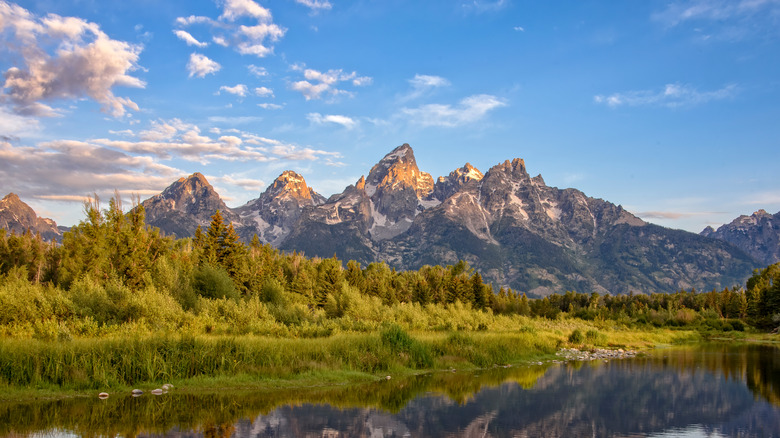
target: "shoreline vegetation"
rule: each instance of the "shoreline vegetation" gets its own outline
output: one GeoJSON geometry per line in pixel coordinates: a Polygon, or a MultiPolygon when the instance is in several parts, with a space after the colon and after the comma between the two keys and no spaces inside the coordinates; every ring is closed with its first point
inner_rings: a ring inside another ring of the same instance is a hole
{"type": "Polygon", "coordinates": [[[714,338],[776,340],[778,336],[765,333],[780,324],[780,263],[756,272],[746,285],[711,292],[684,291],[614,296],[570,291],[541,298],[528,298],[525,294],[502,287],[497,291],[463,261],[450,266],[425,266],[417,271],[398,272],[381,262],[368,265],[281,252],[254,239],[245,246],[217,210],[207,230],[198,229],[193,239],[173,240],[144,225],[143,207],[137,204],[126,214],[115,197],[103,211],[96,197],[85,205],[86,219],[66,233],[61,244],[48,243],[30,233],[18,235],[0,230],[0,395],[0,400],[87,395],[172,383],[178,388],[211,390],[226,387],[270,390],[352,384],[440,370],[473,370],[551,360],[563,348],[647,350],[659,345],[694,343],[714,338]]]}

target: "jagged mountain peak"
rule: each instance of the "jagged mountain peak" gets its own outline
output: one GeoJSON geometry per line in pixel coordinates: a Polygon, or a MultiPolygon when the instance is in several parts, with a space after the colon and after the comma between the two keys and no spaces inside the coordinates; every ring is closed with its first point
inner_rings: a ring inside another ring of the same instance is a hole
{"type": "Polygon", "coordinates": [[[186,195],[192,195],[197,192],[204,190],[215,195],[217,195],[213,188],[204,175],[198,172],[196,172],[187,177],[182,177],[165,189],[161,195],[167,198],[177,198],[186,195]]]}
{"type": "Polygon", "coordinates": [[[476,168],[469,163],[466,163],[462,168],[457,169],[450,173],[450,177],[455,177],[459,181],[464,183],[470,180],[476,180],[478,181],[482,179],[484,175],[476,168]]]}
{"type": "Polygon", "coordinates": [[[433,191],[433,178],[429,173],[419,171],[412,148],[407,144],[403,144],[389,153],[371,169],[366,180],[366,193],[372,198],[377,192],[390,191],[400,191],[412,188],[420,198],[426,197],[433,191]]]}
{"type": "Polygon", "coordinates": [[[171,234],[181,238],[192,236],[197,226],[207,226],[213,214],[219,209],[226,221],[238,221],[238,216],[229,209],[202,173],[196,172],[187,177],[182,177],[169,186],[160,194],[143,201],[147,224],[158,228],[167,234],[171,234]]]}
{"type": "Polygon", "coordinates": [[[21,234],[28,230],[34,233],[40,233],[43,239],[48,241],[53,240],[57,240],[61,237],[61,233],[56,224],[52,219],[38,217],[37,213],[16,194],[12,192],[5,196],[0,202],[0,228],[8,230],[18,234],[21,234]]]}
{"type": "Polygon", "coordinates": [[[365,187],[366,183],[365,176],[361,176],[360,178],[355,184],[356,189],[365,191],[365,187]]]}
{"type": "Polygon", "coordinates": [[[17,203],[23,203],[17,194],[11,192],[2,199],[1,201],[8,204],[17,203]]]}
{"type": "Polygon", "coordinates": [[[530,180],[530,176],[527,172],[524,160],[520,158],[516,158],[512,160],[507,160],[499,164],[492,167],[487,173],[494,173],[498,172],[511,174],[514,178],[526,179],[530,180]]]}
{"type": "Polygon", "coordinates": [[[463,167],[453,170],[447,177],[443,176],[439,177],[434,189],[434,197],[442,202],[460,190],[462,186],[472,181],[480,181],[484,176],[481,172],[469,163],[466,163],[463,167]]]}
{"type": "Polygon", "coordinates": [[[286,170],[279,176],[275,180],[266,190],[266,197],[283,198],[292,198],[300,200],[310,200],[318,205],[324,198],[308,186],[304,178],[299,174],[290,170],[286,170]]]}

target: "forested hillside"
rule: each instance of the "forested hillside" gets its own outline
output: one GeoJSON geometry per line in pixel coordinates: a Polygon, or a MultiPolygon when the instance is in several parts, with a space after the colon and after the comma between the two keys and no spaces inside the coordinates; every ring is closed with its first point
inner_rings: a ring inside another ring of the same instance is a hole
{"type": "Polygon", "coordinates": [[[85,206],[86,219],[65,234],[61,245],[46,242],[38,235],[0,232],[0,328],[5,335],[50,337],[98,334],[129,324],[149,330],[191,330],[208,333],[215,330],[224,332],[290,334],[325,334],[335,330],[372,330],[390,314],[426,329],[480,328],[490,322],[483,315],[521,315],[557,318],[561,313],[585,319],[617,319],[629,323],[656,325],[683,325],[706,322],[713,326],[744,327],[743,322],[762,328],[777,327],[780,313],[780,264],[756,272],[745,287],[705,292],[683,291],[667,294],[610,296],[588,291],[561,291],[543,299],[528,299],[522,291],[495,289],[463,260],[449,266],[427,265],[416,271],[397,271],[380,262],[361,267],[360,263],[332,258],[308,258],[298,253],[283,253],[255,238],[248,246],[240,242],[234,228],[216,211],[207,230],[198,229],[194,238],[174,240],[145,225],[142,205],[126,213],[114,198],[103,211],[96,198],[85,206]]]}

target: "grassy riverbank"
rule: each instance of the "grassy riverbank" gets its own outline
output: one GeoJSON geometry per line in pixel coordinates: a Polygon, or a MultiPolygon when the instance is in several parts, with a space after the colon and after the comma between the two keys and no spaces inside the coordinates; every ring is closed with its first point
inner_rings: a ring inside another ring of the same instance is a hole
{"type": "Polygon", "coordinates": [[[0,342],[0,385],[3,398],[53,397],[127,391],[132,387],[151,389],[167,382],[172,383],[178,388],[242,388],[271,389],[342,385],[436,370],[489,368],[495,365],[522,364],[551,358],[562,347],[574,346],[582,348],[603,347],[645,349],[661,344],[695,342],[701,335],[691,331],[672,331],[664,329],[642,330],[604,326],[575,319],[549,320],[518,317],[516,330],[450,331],[411,331],[394,324],[386,324],[374,332],[341,332],[318,338],[285,338],[250,335],[237,336],[156,334],[128,337],[115,335],[101,338],[81,338],[58,341],[7,338],[0,342]]]}

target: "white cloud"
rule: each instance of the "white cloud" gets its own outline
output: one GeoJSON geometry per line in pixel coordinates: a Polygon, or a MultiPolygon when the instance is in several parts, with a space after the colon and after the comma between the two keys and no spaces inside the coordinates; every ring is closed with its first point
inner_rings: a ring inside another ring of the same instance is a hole
{"type": "Polygon", "coordinates": [[[351,129],[357,126],[358,122],[355,120],[349,117],[341,115],[324,115],[317,113],[309,113],[306,118],[311,122],[315,124],[334,123],[342,126],[348,129],[351,129]]]}
{"type": "Polygon", "coordinates": [[[256,95],[262,97],[272,97],[274,94],[272,89],[265,87],[258,87],[254,89],[255,96],[256,95]]]}
{"type": "MultiPolygon", "coordinates": [[[[220,2],[223,8],[222,14],[216,19],[200,16],[178,17],[175,24],[180,27],[185,27],[193,25],[205,25],[209,27],[212,33],[212,40],[215,44],[225,47],[233,47],[238,53],[265,57],[273,53],[273,44],[281,39],[287,33],[285,29],[273,23],[271,12],[267,9],[252,0],[224,0],[220,2]],[[236,21],[247,18],[257,23],[251,25],[239,24],[236,21]]],[[[193,41],[197,41],[188,33],[180,29],[173,31],[189,44],[193,41]]]]}
{"type": "Polygon", "coordinates": [[[426,126],[454,127],[475,122],[483,118],[490,110],[507,105],[502,99],[491,95],[481,94],[467,97],[463,99],[455,106],[447,104],[429,104],[414,108],[403,108],[402,113],[414,123],[426,126]]]}
{"type": "Polygon", "coordinates": [[[256,105],[264,109],[275,110],[282,109],[283,107],[282,105],[271,103],[261,103],[256,105]]]}
{"type": "Polygon", "coordinates": [[[38,119],[18,115],[0,106],[0,141],[7,141],[13,138],[22,137],[32,137],[39,133],[41,129],[41,125],[38,119]]]}
{"type": "Polygon", "coordinates": [[[515,26],[512,28],[516,31],[523,32],[525,31],[524,27],[520,26],[515,26]]]}
{"type": "Polygon", "coordinates": [[[138,61],[142,46],[111,39],[95,24],[76,17],[62,17],[52,13],[41,19],[20,6],[4,2],[0,4],[0,28],[7,29],[2,46],[15,56],[7,57],[22,62],[4,71],[5,82],[0,93],[0,104],[10,104],[15,114],[42,116],[56,116],[59,111],[44,103],[62,99],[75,100],[87,96],[102,104],[102,110],[120,118],[129,109],[137,111],[139,107],[131,100],[113,95],[112,88],[119,86],[144,88],[146,83],[128,73],[139,68],[138,61]]]}
{"type": "Polygon", "coordinates": [[[412,87],[412,91],[401,99],[405,101],[416,99],[424,95],[437,88],[446,87],[452,84],[447,79],[439,76],[416,74],[414,78],[408,80],[408,81],[412,87]]]}
{"type": "Polygon", "coordinates": [[[299,4],[303,5],[309,8],[314,12],[317,12],[321,10],[329,10],[332,8],[332,4],[327,0],[294,0],[299,4]]]}
{"type": "Polygon", "coordinates": [[[302,65],[292,65],[293,71],[303,71],[304,80],[294,82],[290,84],[290,88],[301,93],[307,100],[313,100],[320,99],[324,96],[334,97],[342,94],[351,95],[351,92],[333,86],[341,82],[351,81],[354,86],[364,86],[371,83],[373,78],[358,76],[356,72],[346,73],[341,69],[334,69],[323,72],[308,68],[302,65]]]}
{"type": "Polygon", "coordinates": [[[184,41],[189,46],[195,46],[201,48],[208,46],[208,43],[204,42],[201,42],[196,39],[189,33],[183,30],[174,30],[174,34],[180,39],[184,41]]]}
{"type": "Polygon", "coordinates": [[[271,19],[271,15],[270,11],[251,0],[223,0],[224,8],[223,13],[220,18],[230,21],[234,21],[239,18],[244,16],[253,17],[262,21],[266,21],[271,19]]]}
{"type": "MultiPolygon", "coordinates": [[[[291,144],[235,129],[215,129],[203,134],[198,126],[175,119],[153,121],[147,129],[136,134],[129,130],[117,131],[112,137],[90,140],[52,140],[31,145],[16,145],[7,139],[0,137],[0,181],[4,182],[6,190],[15,192],[25,199],[44,199],[52,201],[82,201],[86,196],[97,193],[103,200],[113,196],[116,189],[121,194],[135,194],[152,195],[158,193],[180,176],[190,173],[168,165],[167,160],[179,159],[202,165],[215,161],[229,161],[245,165],[249,172],[255,173],[258,163],[268,163],[289,168],[285,161],[311,161],[330,166],[338,164],[339,153],[291,144]]],[[[262,181],[237,173],[213,179],[229,186],[231,194],[242,190],[257,191],[265,185],[262,181]]]]}
{"type": "Polygon", "coordinates": [[[320,99],[323,93],[330,90],[330,85],[323,83],[317,84],[313,84],[307,81],[298,81],[291,84],[291,89],[298,91],[304,96],[306,100],[316,99],[320,99]]]}
{"type": "Polygon", "coordinates": [[[214,22],[211,18],[203,16],[197,16],[191,15],[188,17],[178,17],[176,20],[176,24],[180,26],[188,26],[194,24],[211,24],[214,22]]]}
{"type": "Polygon", "coordinates": [[[81,201],[88,195],[96,192],[105,197],[111,196],[114,189],[136,193],[152,190],[159,191],[170,183],[173,178],[181,174],[180,170],[160,164],[156,160],[149,157],[132,155],[96,144],[74,141],[59,141],[41,143],[34,147],[26,146],[15,147],[6,142],[0,142],[0,180],[13,183],[12,189],[23,198],[34,198],[81,201]],[[52,172],[53,167],[59,171],[52,172]]]}
{"type": "Polygon", "coordinates": [[[192,53],[189,61],[187,65],[187,69],[189,73],[189,77],[195,76],[203,79],[206,75],[215,73],[221,69],[221,65],[218,63],[199,53],[192,53]]]}
{"type": "Polygon", "coordinates": [[[661,106],[671,108],[690,106],[701,104],[711,101],[727,99],[732,97],[738,93],[738,87],[732,83],[720,89],[711,91],[700,91],[688,85],[668,84],[661,90],[642,90],[594,96],[594,102],[612,107],[629,106],[661,106]]]}
{"type": "Polygon", "coordinates": [[[220,92],[223,91],[235,95],[242,97],[246,96],[248,92],[248,87],[243,84],[238,84],[232,87],[226,86],[220,86],[220,92]]]}
{"type": "Polygon", "coordinates": [[[154,142],[172,139],[179,131],[194,129],[194,125],[185,124],[180,119],[173,119],[168,121],[158,120],[160,121],[152,121],[150,129],[142,131],[139,133],[138,137],[144,141],[150,141],[154,142]]]}
{"type": "Polygon", "coordinates": [[[374,80],[370,77],[356,77],[356,78],[352,80],[353,85],[356,86],[365,86],[370,85],[373,81],[374,80]]]}

